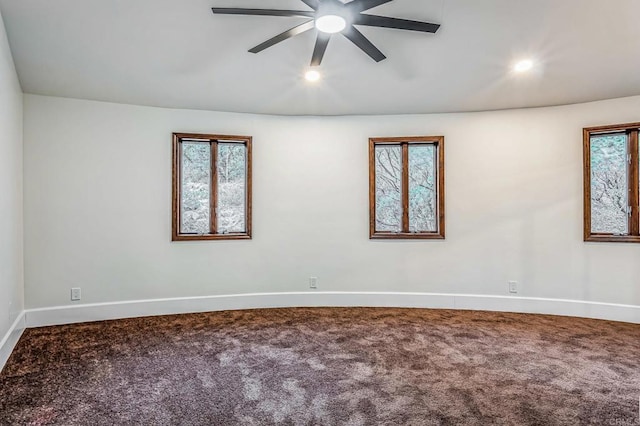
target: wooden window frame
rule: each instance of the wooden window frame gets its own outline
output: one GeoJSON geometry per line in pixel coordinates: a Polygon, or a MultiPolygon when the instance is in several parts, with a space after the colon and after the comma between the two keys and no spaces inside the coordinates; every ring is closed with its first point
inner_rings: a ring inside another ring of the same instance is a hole
{"type": "Polygon", "coordinates": [[[172,241],[195,241],[218,240],[236,240],[251,239],[252,195],[252,136],[246,136],[206,134],[184,133],[173,133],[172,200],[172,241]],[[181,171],[181,160],[182,142],[191,140],[208,141],[211,147],[210,218],[210,234],[186,234],[180,232],[181,171]],[[245,232],[239,233],[215,233],[217,217],[216,211],[218,198],[216,193],[217,187],[217,143],[234,142],[245,144],[246,148],[245,225],[245,232]]]}
{"type": "Polygon", "coordinates": [[[640,122],[632,123],[583,128],[583,146],[584,166],[583,170],[584,180],[584,242],[615,242],[640,243],[640,199],[639,164],[638,139],[640,131],[640,122]],[[597,135],[615,134],[616,133],[626,133],[628,138],[627,152],[629,157],[628,173],[629,185],[629,193],[628,198],[630,206],[629,225],[629,235],[623,235],[592,233],[591,228],[591,152],[590,144],[592,136],[597,135]]]}
{"type": "Polygon", "coordinates": [[[445,239],[445,164],[444,136],[416,136],[412,137],[378,137],[369,139],[369,185],[370,225],[369,229],[370,239],[417,239],[440,240],[445,239]],[[436,167],[436,198],[438,230],[434,232],[409,232],[409,196],[408,149],[409,145],[431,144],[435,145],[437,158],[436,167]],[[402,232],[380,232],[375,230],[376,218],[376,205],[375,147],[383,145],[400,145],[402,149],[402,232]]]}

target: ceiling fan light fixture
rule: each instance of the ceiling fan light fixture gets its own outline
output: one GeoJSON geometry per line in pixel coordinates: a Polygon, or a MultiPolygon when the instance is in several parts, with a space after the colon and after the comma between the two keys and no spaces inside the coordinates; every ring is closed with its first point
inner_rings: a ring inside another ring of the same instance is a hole
{"type": "Polygon", "coordinates": [[[348,40],[377,63],[387,58],[356,26],[364,26],[380,28],[389,28],[435,34],[439,30],[441,24],[362,13],[381,5],[394,0],[300,0],[307,6],[307,10],[267,9],[239,8],[231,7],[212,7],[213,14],[307,18],[303,22],[250,49],[250,53],[259,53],[277,44],[296,36],[315,29],[316,40],[310,65],[314,67],[320,66],[332,34],[340,33],[348,40]]]}
{"type": "Polygon", "coordinates": [[[343,17],[336,15],[332,14],[328,14],[318,17],[315,21],[315,26],[318,30],[322,32],[331,34],[336,33],[343,31],[346,27],[347,22],[343,17]]]}

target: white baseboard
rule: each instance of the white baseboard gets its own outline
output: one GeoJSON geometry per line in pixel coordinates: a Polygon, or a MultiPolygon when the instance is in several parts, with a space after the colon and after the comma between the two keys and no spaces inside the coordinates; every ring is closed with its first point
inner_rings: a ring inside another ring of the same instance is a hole
{"type": "Polygon", "coordinates": [[[25,312],[23,311],[18,316],[14,322],[0,342],[0,372],[3,369],[17,343],[25,329],[25,312]]]}
{"type": "Polygon", "coordinates": [[[501,296],[425,293],[362,292],[291,292],[281,293],[244,294],[132,301],[63,306],[37,309],[30,309],[25,312],[27,327],[35,327],[125,318],[242,309],[294,307],[392,307],[479,310],[560,315],[636,323],[640,323],[640,306],[557,299],[501,296]]]}

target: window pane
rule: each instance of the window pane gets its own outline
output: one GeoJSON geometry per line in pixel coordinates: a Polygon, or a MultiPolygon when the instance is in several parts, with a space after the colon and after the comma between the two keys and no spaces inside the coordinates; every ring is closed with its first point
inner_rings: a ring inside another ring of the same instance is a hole
{"type": "Polygon", "coordinates": [[[383,232],[402,232],[402,165],[401,161],[402,155],[402,148],[398,145],[377,145],[375,149],[375,230],[383,232]]]}
{"type": "Polygon", "coordinates": [[[218,161],[217,168],[218,174],[217,178],[218,186],[217,190],[218,200],[217,233],[241,233],[246,231],[245,219],[246,215],[245,211],[246,199],[246,145],[237,143],[218,143],[218,161]]]}
{"type": "Polygon", "coordinates": [[[436,158],[436,148],[434,144],[425,144],[421,145],[409,145],[409,228],[410,232],[437,232],[437,193],[436,158]]]}
{"type": "Polygon", "coordinates": [[[210,165],[211,155],[209,143],[193,142],[182,142],[181,188],[181,233],[187,233],[206,234],[210,232],[210,206],[209,202],[210,192],[210,165]]]}
{"type": "Polygon", "coordinates": [[[629,234],[627,209],[628,203],[627,139],[626,134],[592,135],[590,144],[591,168],[591,225],[593,233],[617,234],[629,234]]]}

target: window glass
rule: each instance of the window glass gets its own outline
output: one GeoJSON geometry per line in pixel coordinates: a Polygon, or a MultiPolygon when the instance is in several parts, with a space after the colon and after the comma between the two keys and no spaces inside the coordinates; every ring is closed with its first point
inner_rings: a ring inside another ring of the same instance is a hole
{"type": "Polygon", "coordinates": [[[218,146],[217,169],[217,189],[218,201],[217,205],[218,213],[217,217],[218,233],[238,233],[245,232],[246,178],[246,145],[237,143],[226,143],[220,142],[218,146]]]}
{"type": "Polygon", "coordinates": [[[402,149],[400,145],[375,146],[375,230],[379,232],[401,232],[402,228],[402,149]]]}
{"type": "Polygon", "coordinates": [[[413,144],[408,146],[409,166],[408,174],[409,178],[409,232],[433,232],[437,231],[437,203],[436,148],[434,144],[413,144]]]}
{"type": "Polygon", "coordinates": [[[592,135],[590,141],[591,195],[591,233],[625,235],[629,233],[628,207],[629,203],[628,196],[629,192],[627,136],[624,132],[618,134],[592,135]]]}
{"type": "Polygon", "coordinates": [[[180,203],[181,233],[190,234],[205,234],[210,232],[210,196],[211,166],[211,151],[209,143],[197,142],[182,142],[181,172],[181,198],[180,203]]]}

